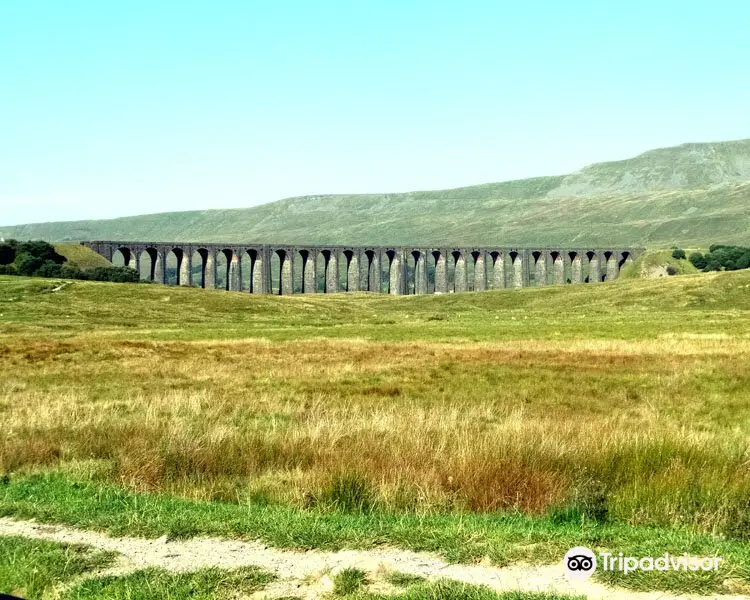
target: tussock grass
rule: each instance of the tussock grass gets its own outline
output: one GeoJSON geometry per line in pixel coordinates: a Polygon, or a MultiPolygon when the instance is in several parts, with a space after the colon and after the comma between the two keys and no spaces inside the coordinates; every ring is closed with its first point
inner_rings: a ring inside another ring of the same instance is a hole
{"type": "Polygon", "coordinates": [[[750,488],[747,445],[748,422],[736,418],[746,410],[748,351],[741,341],[698,340],[631,342],[536,343],[458,347],[431,343],[389,344],[340,341],[195,343],[169,342],[148,345],[92,339],[6,343],[0,392],[6,435],[0,442],[0,467],[4,472],[97,460],[97,474],[140,490],[163,490],[200,499],[279,502],[301,506],[322,505],[342,510],[471,511],[519,510],[536,513],[573,507],[573,518],[600,518],[604,506],[607,517],[643,523],[693,524],[709,531],[722,531],[737,520],[742,500],[750,488]]]}
{"type": "Polygon", "coordinates": [[[140,491],[160,491],[192,498],[361,512],[458,513],[513,511],[550,516],[560,522],[613,521],[664,526],[688,526],[741,539],[747,536],[746,499],[750,492],[749,416],[750,274],[737,272],[564,288],[423,297],[390,298],[373,295],[276,298],[149,286],[79,283],[49,294],[51,282],[0,277],[0,403],[5,435],[0,441],[0,471],[11,473],[51,467],[140,491]]]}
{"type": "Polygon", "coordinates": [[[334,585],[333,594],[337,596],[348,596],[360,591],[367,583],[366,573],[360,569],[354,568],[346,568],[337,573],[333,579],[334,585]]]}

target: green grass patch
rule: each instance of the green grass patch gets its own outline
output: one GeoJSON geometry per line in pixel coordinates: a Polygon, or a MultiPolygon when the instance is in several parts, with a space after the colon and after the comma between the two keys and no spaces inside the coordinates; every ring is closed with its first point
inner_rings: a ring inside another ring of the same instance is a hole
{"type": "Polygon", "coordinates": [[[386,578],[387,582],[398,587],[407,587],[425,582],[425,578],[421,576],[397,571],[391,571],[387,573],[386,578]]]}
{"type": "Polygon", "coordinates": [[[194,600],[218,600],[242,597],[253,592],[260,590],[276,578],[273,574],[257,567],[246,567],[227,571],[214,568],[210,568],[188,573],[173,573],[154,568],[142,570],[121,577],[111,576],[88,579],[67,592],[64,596],[65,600],[153,600],[190,598],[194,600]]]}
{"type": "Polygon", "coordinates": [[[360,569],[354,568],[345,568],[336,574],[333,579],[334,585],[333,594],[337,596],[345,596],[353,594],[365,587],[368,582],[365,572],[360,569]]]}
{"type": "MultiPolygon", "coordinates": [[[[597,569],[595,578],[604,583],[615,585],[638,591],[661,591],[682,594],[706,595],[722,591],[727,592],[731,591],[736,593],[739,589],[723,589],[723,583],[726,578],[726,574],[721,568],[717,571],[634,571],[626,575],[618,571],[604,571],[597,569]]],[[[745,592],[750,591],[750,585],[745,577],[745,585],[738,581],[738,588],[745,592]]],[[[663,551],[656,550],[656,556],[663,555],[663,551]]]]}
{"type": "Polygon", "coordinates": [[[350,338],[387,341],[496,342],[505,340],[652,339],[662,335],[688,334],[750,336],[750,270],[648,280],[634,279],[594,285],[578,285],[458,294],[395,297],[375,294],[343,294],[276,297],[153,285],[121,284],[77,281],[56,293],[51,293],[62,281],[0,276],[0,336],[24,333],[66,338],[90,333],[111,338],[148,341],[180,340],[184,341],[254,339],[277,341],[329,338],[350,338]]]}
{"type": "Polygon", "coordinates": [[[92,570],[109,566],[114,561],[115,553],[92,551],[89,547],[35,540],[19,537],[0,537],[0,592],[19,596],[30,599],[39,598],[54,587],[92,570]]]}
{"type": "MultiPolygon", "coordinates": [[[[188,537],[197,535],[257,538],[279,548],[312,549],[374,548],[384,543],[416,551],[438,552],[451,561],[470,562],[487,557],[495,564],[502,565],[520,561],[541,564],[558,562],[570,547],[583,545],[598,551],[622,552],[635,556],[657,556],[667,551],[674,555],[723,556],[720,578],[686,584],[686,591],[696,584],[705,592],[720,590],[721,577],[750,584],[750,547],[746,544],[680,529],[633,526],[622,523],[561,523],[515,514],[418,515],[329,513],[278,506],[265,506],[194,502],[162,495],[132,494],[112,486],[70,481],[59,475],[16,476],[0,488],[0,515],[65,523],[88,529],[103,530],[115,535],[188,537]]],[[[677,580],[662,585],[659,581],[615,573],[605,578],[608,582],[630,588],[679,589],[677,580]]]]}
{"type": "Polygon", "coordinates": [[[410,586],[404,591],[394,595],[376,594],[367,593],[354,596],[363,600],[584,600],[582,596],[574,596],[551,593],[507,592],[496,592],[487,587],[473,585],[447,580],[443,580],[433,583],[422,583],[410,586]]]}

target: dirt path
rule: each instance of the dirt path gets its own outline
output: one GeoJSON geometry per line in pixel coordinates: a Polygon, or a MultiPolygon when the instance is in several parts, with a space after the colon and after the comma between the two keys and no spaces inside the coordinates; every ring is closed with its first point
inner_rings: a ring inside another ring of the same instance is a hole
{"type": "Polygon", "coordinates": [[[252,565],[260,566],[276,574],[280,579],[256,596],[272,598],[291,594],[312,600],[333,587],[332,577],[339,569],[357,567],[367,572],[376,590],[389,591],[390,587],[384,581],[384,575],[391,570],[425,577],[432,580],[445,578],[477,585],[485,585],[498,591],[519,590],[583,595],[591,599],[677,600],[690,598],[740,600],[747,596],[716,595],[712,596],[678,596],[659,593],[642,593],[609,588],[592,581],[571,581],[565,575],[561,565],[539,566],[518,565],[502,568],[480,565],[460,565],[447,563],[435,555],[388,548],[331,552],[315,551],[300,552],[269,548],[262,543],[210,538],[197,538],[177,541],[122,537],[110,537],[103,534],[64,526],[0,518],[0,535],[23,537],[75,544],[84,544],[98,549],[118,552],[121,557],[119,563],[107,573],[121,574],[148,567],[157,567],[172,571],[191,571],[206,567],[229,569],[252,565]]]}

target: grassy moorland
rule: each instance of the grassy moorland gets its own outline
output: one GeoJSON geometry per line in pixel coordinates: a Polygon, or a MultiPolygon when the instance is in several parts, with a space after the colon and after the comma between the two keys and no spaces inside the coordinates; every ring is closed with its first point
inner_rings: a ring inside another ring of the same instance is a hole
{"type": "Polygon", "coordinates": [[[444,190],[375,194],[334,194],[291,198],[244,209],[192,211],[133,216],[108,220],[43,223],[0,227],[0,237],[57,241],[90,239],[276,243],[469,245],[564,246],[613,245],[661,247],[680,246],[707,246],[716,242],[744,244],[750,233],[750,139],[717,143],[691,144],[654,150],[626,160],[595,164],[568,175],[537,178],[444,190]]]}
{"type": "MultiPolygon", "coordinates": [[[[455,561],[489,557],[498,564],[521,560],[553,562],[576,543],[640,553],[682,551],[726,556],[730,578],[750,581],[749,458],[750,272],[732,272],[554,288],[421,297],[357,295],[271,297],[159,287],[0,277],[0,405],[4,434],[0,441],[0,471],[10,476],[0,488],[0,512],[142,535],[249,535],[290,547],[366,547],[384,543],[442,552],[455,561]]],[[[660,584],[631,578],[622,585],[676,589],[690,584],[667,578],[660,584]]],[[[717,579],[700,589],[719,589],[717,579]]]]}

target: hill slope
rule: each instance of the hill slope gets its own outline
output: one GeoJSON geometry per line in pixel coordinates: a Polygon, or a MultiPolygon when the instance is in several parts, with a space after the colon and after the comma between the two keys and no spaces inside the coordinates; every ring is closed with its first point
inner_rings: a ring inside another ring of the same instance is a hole
{"type": "Polygon", "coordinates": [[[672,148],[654,150],[628,160],[596,164],[566,176],[546,177],[446,190],[391,194],[311,196],[287,199],[247,209],[195,211],[154,214],[108,220],[47,223],[0,228],[0,237],[41,238],[57,241],[91,239],[123,239],[193,241],[238,241],[308,243],[436,244],[597,245],[706,246],[713,242],[746,243],[750,233],[750,140],[705,144],[688,144],[672,148]]]}
{"type": "Polygon", "coordinates": [[[112,266],[111,262],[99,254],[92,250],[79,244],[73,243],[57,243],[54,246],[57,253],[65,257],[70,264],[74,264],[83,269],[112,266]]]}

